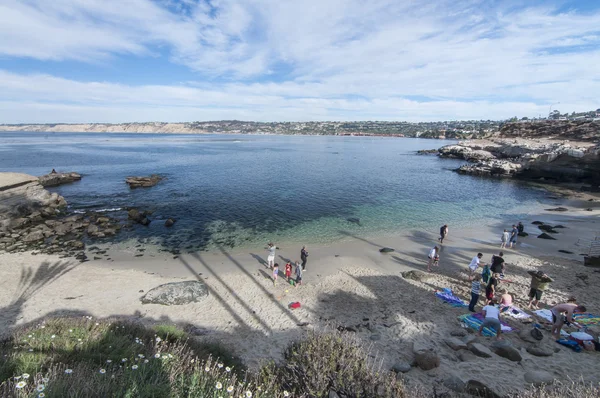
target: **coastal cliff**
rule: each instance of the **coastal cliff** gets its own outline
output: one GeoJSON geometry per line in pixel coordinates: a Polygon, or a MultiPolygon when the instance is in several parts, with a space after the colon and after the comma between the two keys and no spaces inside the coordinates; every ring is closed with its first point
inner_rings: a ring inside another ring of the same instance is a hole
{"type": "Polygon", "coordinates": [[[542,181],[548,183],[582,183],[591,185],[595,191],[600,185],[600,123],[590,121],[572,122],[543,121],[526,123],[506,123],[495,137],[484,140],[473,140],[461,142],[455,145],[445,146],[439,149],[439,156],[443,158],[465,159],[468,163],[455,170],[462,174],[499,177],[513,177],[521,179],[542,181]]]}

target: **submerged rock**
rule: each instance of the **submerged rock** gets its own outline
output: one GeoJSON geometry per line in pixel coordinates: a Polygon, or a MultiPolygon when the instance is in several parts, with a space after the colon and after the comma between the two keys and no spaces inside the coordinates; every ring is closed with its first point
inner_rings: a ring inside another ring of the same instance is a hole
{"type": "Polygon", "coordinates": [[[396,251],[392,248],[385,247],[379,250],[382,253],[388,253],[396,251]]]}
{"type": "Polygon", "coordinates": [[[550,235],[546,233],[541,233],[543,234],[538,235],[538,238],[543,239],[552,240],[556,240],[556,238],[555,238],[550,235]]]}
{"type": "Polygon", "coordinates": [[[141,299],[142,304],[160,304],[169,306],[172,305],[181,305],[194,302],[198,302],[207,297],[209,293],[206,285],[199,281],[186,281],[182,282],[175,282],[164,284],[150,290],[141,299]]]}
{"type": "Polygon", "coordinates": [[[556,207],[558,208],[544,209],[547,211],[564,212],[568,211],[568,209],[563,207],[556,207]]]}
{"type": "Polygon", "coordinates": [[[345,219],[349,222],[354,223],[360,225],[360,219],[358,218],[352,217],[345,219]]]}

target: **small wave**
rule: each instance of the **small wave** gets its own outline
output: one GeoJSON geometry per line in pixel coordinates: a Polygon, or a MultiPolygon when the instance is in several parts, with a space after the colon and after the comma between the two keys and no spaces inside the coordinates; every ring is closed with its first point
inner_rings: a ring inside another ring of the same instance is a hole
{"type": "Polygon", "coordinates": [[[102,213],[105,212],[114,212],[123,210],[123,209],[119,207],[117,208],[110,208],[94,210],[89,209],[87,210],[73,210],[73,213],[82,214],[90,211],[102,213]]]}

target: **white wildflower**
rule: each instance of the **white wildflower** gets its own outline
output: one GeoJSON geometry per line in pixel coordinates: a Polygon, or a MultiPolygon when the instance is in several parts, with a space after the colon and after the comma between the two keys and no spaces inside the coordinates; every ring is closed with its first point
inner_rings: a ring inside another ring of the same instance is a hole
{"type": "Polygon", "coordinates": [[[134,365],[130,368],[132,368],[132,370],[137,370],[138,369],[138,365],[134,365]]]}
{"type": "Polygon", "coordinates": [[[222,388],[222,384],[219,382],[217,382],[215,388],[219,390],[222,388]]]}
{"type": "Polygon", "coordinates": [[[227,389],[227,392],[232,393],[234,389],[234,388],[233,386],[229,386],[227,389]]]}
{"type": "Polygon", "coordinates": [[[160,358],[160,353],[157,353],[153,356],[156,358],[160,358]]]}
{"type": "Polygon", "coordinates": [[[17,389],[21,389],[25,387],[26,386],[26,382],[24,381],[22,381],[18,383],[17,382],[16,387],[17,389]]]}
{"type": "Polygon", "coordinates": [[[27,379],[31,376],[27,373],[25,373],[22,375],[23,379],[27,379]]]}
{"type": "Polygon", "coordinates": [[[41,392],[45,390],[45,385],[41,384],[37,386],[36,390],[39,392],[41,392]]]}
{"type": "Polygon", "coordinates": [[[73,370],[71,369],[66,369],[65,372],[67,374],[72,374],[73,372],[73,370]]]}

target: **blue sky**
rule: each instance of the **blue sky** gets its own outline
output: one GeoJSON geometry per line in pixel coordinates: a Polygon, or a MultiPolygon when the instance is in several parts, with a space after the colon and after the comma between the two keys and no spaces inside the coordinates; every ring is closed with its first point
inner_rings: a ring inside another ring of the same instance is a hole
{"type": "Polygon", "coordinates": [[[71,0],[0,0],[0,123],[188,121],[234,119],[264,121],[351,120],[400,120],[501,119],[516,116],[546,116],[550,107],[566,112],[600,109],[600,1],[400,0],[71,0]]]}

